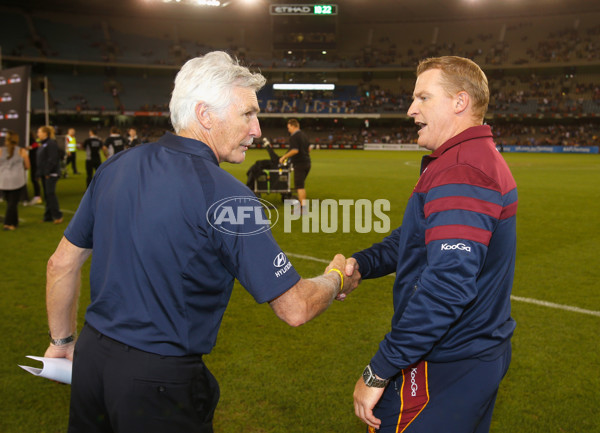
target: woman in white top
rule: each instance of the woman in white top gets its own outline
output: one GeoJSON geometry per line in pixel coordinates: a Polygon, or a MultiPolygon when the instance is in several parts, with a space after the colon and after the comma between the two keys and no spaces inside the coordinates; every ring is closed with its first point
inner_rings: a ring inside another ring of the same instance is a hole
{"type": "Polygon", "coordinates": [[[4,230],[14,231],[18,225],[18,205],[20,197],[20,191],[26,183],[26,172],[30,167],[30,163],[28,153],[26,149],[19,146],[19,135],[13,131],[7,131],[5,136],[4,147],[0,147],[0,188],[3,192],[7,203],[6,212],[4,220],[4,230]]]}

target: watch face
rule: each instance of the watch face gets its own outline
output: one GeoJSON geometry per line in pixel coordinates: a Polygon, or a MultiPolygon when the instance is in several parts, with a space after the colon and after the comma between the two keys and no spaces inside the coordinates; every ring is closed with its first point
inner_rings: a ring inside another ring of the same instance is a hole
{"type": "Polygon", "coordinates": [[[382,388],[386,386],[389,381],[382,379],[378,379],[373,372],[369,364],[363,371],[363,379],[365,383],[368,387],[373,387],[382,388]]]}
{"type": "Polygon", "coordinates": [[[363,374],[363,379],[366,385],[369,386],[370,386],[373,378],[372,372],[369,365],[364,369],[363,374]]]}

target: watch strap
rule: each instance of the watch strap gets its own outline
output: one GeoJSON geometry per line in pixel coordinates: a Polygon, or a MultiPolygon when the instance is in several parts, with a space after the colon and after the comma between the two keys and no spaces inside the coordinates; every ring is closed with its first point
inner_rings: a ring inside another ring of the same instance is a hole
{"type": "Polygon", "coordinates": [[[50,341],[50,343],[54,346],[60,346],[65,345],[74,341],[75,339],[75,333],[67,337],[58,339],[53,339],[49,331],[50,341]]]}

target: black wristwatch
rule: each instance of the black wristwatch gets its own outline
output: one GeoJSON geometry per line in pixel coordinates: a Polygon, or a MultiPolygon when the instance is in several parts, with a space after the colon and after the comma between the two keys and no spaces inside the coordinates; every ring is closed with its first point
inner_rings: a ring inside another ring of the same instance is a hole
{"type": "Polygon", "coordinates": [[[50,341],[51,345],[56,346],[60,346],[65,345],[74,341],[75,339],[75,334],[73,334],[65,338],[56,339],[52,338],[51,334],[49,331],[50,341]]]}
{"type": "Polygon", "coordinates": [[[389,383],[389,379],[378,379],[372,370],[370,364],[365,367],[363,374],[363,379],[367,387],[383,388],[389,383]]]}

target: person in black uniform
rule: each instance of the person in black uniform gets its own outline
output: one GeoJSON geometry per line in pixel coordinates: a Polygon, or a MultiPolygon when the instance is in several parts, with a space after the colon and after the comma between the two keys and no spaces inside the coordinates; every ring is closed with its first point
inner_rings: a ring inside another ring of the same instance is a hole
{"type": "Polygon", "coordinates": [[[307,135],[300,129],[300,125],[298,119],[290,119],[287,123],[287,128],[290,135],[290,150],[280,158],[280,163],[284,163],[286,159],[290,158],[292,164],[294,169],[294,177],[295,187],[297,191],[299,200],[303,209],[305,209],[306,203],[306,198],[305,181],[311,168],[310,149],[310,144],[307,135]]]}
{"type": "Polygon", "coordinates": [[[129,148],[142,144],[141,140],[138,137],[136,128],[130,128],[128,132],[129,134],[126,146],[126,149],[129,148]]]}
{"type": "Polygon", "coordinates": [[[52,222],[55,224],[59,224],[63,222],[63,215],[60,209],[56,193],[56,185],[60,176],[61,170],[60,164],[61,160],[59,148],[55,139],[54,130],[48,126],[41,126],[37,132],[37,136],[40,143],[40,147],[37,153],[37,177],[41,179],[44,193],[45,211],[43,220],[46,222],[52,222]]]}
{"type": "Polygon", "coordinates": [[[94,174],[95,170],[97,170],[101,163],[101,159],[100,152],[102,150],[103,144],[102,140],[98,137],[96,129],[93,128],[89,130],[89,138],[84,141],[83,147],[86,153],[86,171],[87,175],[86,180],[86,185],[89,186],[94,174]]]}
{"type": "Polygon", "coordinates": [[[118,127],[112,127],[110,132],[110,136],[105,140],[103,149],[106,159],[124,150],[127,142],[127,140],[122,136],[118,127]]]}

